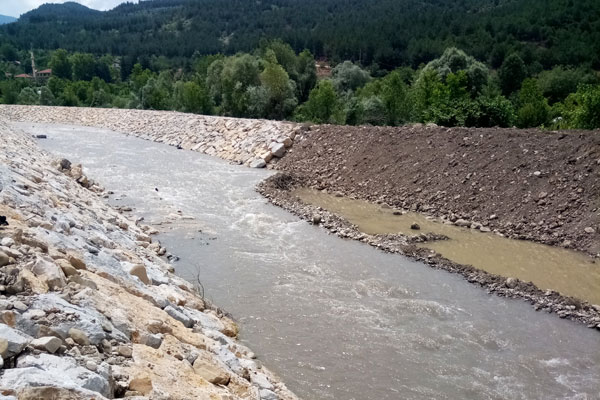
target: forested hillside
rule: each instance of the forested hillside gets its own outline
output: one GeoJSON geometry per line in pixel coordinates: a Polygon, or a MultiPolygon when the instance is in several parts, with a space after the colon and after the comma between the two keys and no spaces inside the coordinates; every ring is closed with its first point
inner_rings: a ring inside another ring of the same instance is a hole
{"type": "Polygon", "coordinates": [[[7,103],[172,110],[239,117],[282,119],[342,124],[400,125],[413,122],[432,123],[447,126],[501,126],[600,129],[600,2],[596,0],[427,0],[152,0],[135,4],[127,3],[107,12],[94,11],[77,3],[47,4],[22,16],[18,22],[0,27],[0,102],[7,103]],[[49,69],[44,76],[33,76],[31,53],[35,58],[37,72],[49,69]]]}
{"type": "Polygon", "coordinates": [[[247,52],[257,47],[261,38],[279,38],[288,43],[298,52],[308,48],[317,58],[326,57],[334,61],[351,60],[366,65],[374,63],[387,70],[406,65],[415,68],[441,55],[446,48],[455,46],[497,69],[508,54],[516,51],[525,62],[546,70],[555,65],[587,65],[600,69],[600,2],[595,0],[360,0],[154,0],[125,4],[106,12],[93,11],[75,3],[43,6],[22,16],[19,22],[1,28],[0,37],[22,48],[54,49],[61,48],[98,54],[128,55],[135,59],[144,55],[163,55],[169,58],[192,56],[196,52],[203,54],[247,52]]]}
{"type": "Polygon", "coordinates": [[[16,21],[17,19],[13,17],[2,15],[0,15],[0,25],[10,23],[16,21]]]}

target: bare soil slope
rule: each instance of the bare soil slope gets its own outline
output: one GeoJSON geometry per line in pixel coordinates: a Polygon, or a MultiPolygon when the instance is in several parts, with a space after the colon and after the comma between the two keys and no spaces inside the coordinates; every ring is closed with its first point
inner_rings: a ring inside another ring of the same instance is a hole
{"type": "Polygon", "coordinates": [[[582,250],[592,254],[600,254],[600,132],[546,132],[538,130],[449,128],[416,125],[398,128],[329,126],[315,126],[307,129],[287,156],[277,163],[275,168],[296,174],[313,186],[372,201],[383,202],[395,207],[415,210],[452,220],[465,219],[513,237],[582,250]]]}

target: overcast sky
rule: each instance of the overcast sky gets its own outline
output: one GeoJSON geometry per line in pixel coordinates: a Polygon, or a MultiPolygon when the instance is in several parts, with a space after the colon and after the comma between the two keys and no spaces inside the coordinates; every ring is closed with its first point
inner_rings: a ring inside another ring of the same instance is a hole
{"type": "MultiPolygon", "coordinates": [[[[0,14],[9,16],[18,17],[22,14],[35,8],[36,8],[45,3],[63,3],[67,1],[75,1],[93,9],[102,10],[106,10],[111,9],[121,3],[126,2],[126,0],[0,0],[0,14]]],[[[137,2],[137,0],[128,0],[131,2],[137,2]]]]}

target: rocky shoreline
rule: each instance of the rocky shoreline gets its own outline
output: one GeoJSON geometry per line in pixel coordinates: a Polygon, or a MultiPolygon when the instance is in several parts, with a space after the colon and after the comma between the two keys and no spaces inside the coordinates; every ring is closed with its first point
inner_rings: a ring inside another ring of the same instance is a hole
{"type": "Polygon", "coordinates": [[[66,160],[55,161],[26,135],[0,120],[0,215],[6,218],[0,221],[0,362],[0,399],[109,399],[113,398],[150,399],[245,399],[292,400],[297,399],[274,374],[260,364],[252,352],[236,340],[238,329],[233,321],[201,298],[193,285],[173,274],[173,268],[162,256],[167,252],[151,235],[155,232],[139,220],[134,220],[102,201],[103,189],[84,175],[79,165],[72,165],[66,160]]]}
{"type": "Polygon", "coordinates": [[[409,237],[402,235],[370,235],[359,231],[357,227],[335,214],[318,207],[304,203],[291,193],[294,189],[309,187],[310,181],[303,176],[281,172],[260,183],[257,189],[269,202],[294,214],[311,224],[318,225],[341,238],[357,240],[386,252],[400,254],[421,262],[435,268],[462,275],[469,282],[483,287],[490,293],[503,297],[521,299],[530,303],[536,311],[543,311],[584,324],[588,327],[600,331],[600,305],[593,305],[575,298],[564,296],[555,291],[540,289],[530,282],[524,282],[519,279],[492,274],[467,265],[458,264],[426,249],[418,247],[414,244],[439,239],[425,234],[409,237]]]}

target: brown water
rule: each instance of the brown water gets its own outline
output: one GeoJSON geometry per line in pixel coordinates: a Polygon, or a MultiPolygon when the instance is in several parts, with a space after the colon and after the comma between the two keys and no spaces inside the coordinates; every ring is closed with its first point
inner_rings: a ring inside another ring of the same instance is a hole
{"type": "Polygon", "coordinates": [[[238,318],[242,340],[304,400],[425,400],[436,399],[529,400],[600,399],[600,336],[596,330],[534,310],[528,303],[489,295],[455,274],[431,268],[397,254],[387,254],[357,241],[343,240],[268,203],[253,187],[273,172],[233,165],[213,157],[94,128],[20,124],[30,134],[47,134],[49,139],[38,142],[57,156],[83,163],[86,174],[117,194],[110,202],[135,208],[148,221],[161,221],[180,210],[194,221],[168,224],[169,230],[156,239],[182,259],[174,264],[177,274],[196,280],[199,265],[206,296],[238,318]]]}
{"type": "Polygon", "coordinates": [[[531,281],[542,289],[556,290],[565,295],[574,296],[600,305],[600,263],[594,263],[592,258],[582,253],[521,240],[508,239],[493,233],[487,233],[434,221],[416,213],[409,213],[402,215],[393,215],[394,210],[361,200],[340,197],[324,192],[308,189],[300,189],[293,192],[304,202],[321,207],[343,217],[356,226],[361,231],[368,234],[400,233],[410,235],[430,232],[447,236],[451,239],[427,243],[422,246],[431,249],[451,260],[463,264],[467,264],[498,275],[516,277],[524,281],[531,281]],[[417,223],[422,230],[417,231],[409,229],[413,223],[417,223]]]}

